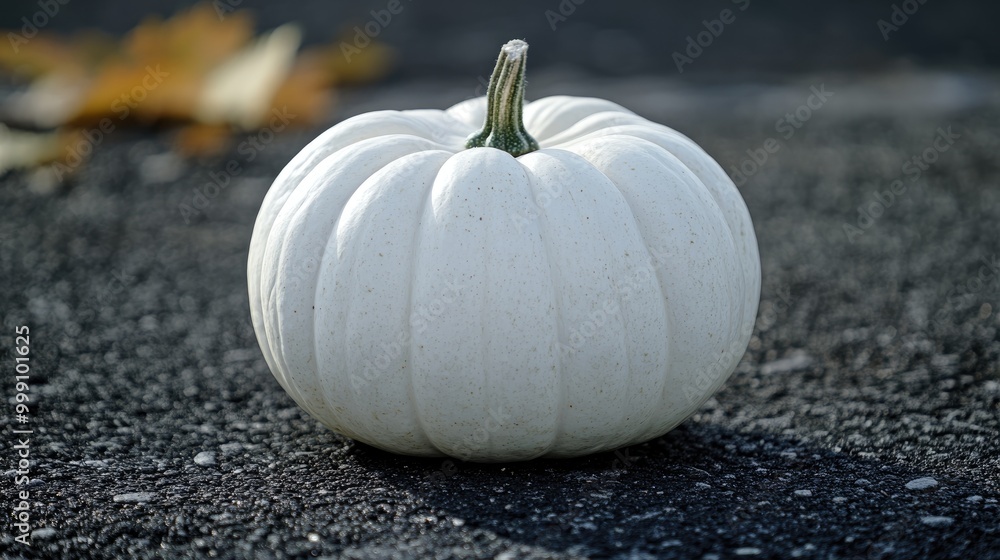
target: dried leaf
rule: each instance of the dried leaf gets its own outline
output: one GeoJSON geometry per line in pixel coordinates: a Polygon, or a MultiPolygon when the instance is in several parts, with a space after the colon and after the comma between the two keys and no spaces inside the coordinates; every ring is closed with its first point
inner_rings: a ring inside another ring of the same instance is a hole
{"type": "MultiPolygon", "coordinates": [[[[292,126],[306,126],[320,122],[328,114],[333,102],[334,95],[329,86],[329,76],[326,69],[320,65],[305,59],[300,59],[285,80],[276,91],[271,102],[271,110],[286,113],[292,126]]],[[[266,121],[270,123],[270,115],[266,121]]]]}
{"type": "Polygon", "coordinates": [[[78,113],[70,120],[76,124],[87,124],[112,115],[122,120],[132,118],[147,123],[165,120],[190,120],[204,89],[208,73],[240,50],[252,37],[252,21],[244,12],[238,12],[220,21],[210,4],[200,4],[165,21],[158,18],[149,18],[131,31],[123,41],[123,51],[96,74],[78,113]]]}
{"type": "Polygon", "coordinates": [[[174,146],[179,153],[185,156],[212,156],[222,154],[230,145],[232,131],[230,127],[224,125],[192,124],[180,128],[174,136],[174,146]]]}
{"type": "Polygon", "coordinates": [[[15,169],[35,166],[57,160],[68,146],[79,139],[78,134],[63,132],[41,133],[12,130],[0,123],[0,173],[15,169]]]}
{"type": "Polygon", "coordinates": [[[84,31],[69,39],[63,39],[43,33],[24,43],[14,41],[0,42],[0,68],[6,68],[11,74],[32,78],[65,71],[80,73],[97,67],[116,52],[118,47],[115,41],[103,33],[96,31],[84,31]]]}
{"type": "Polygon", "coordinates": [[[307,126],[322,121],[329,112],[334,86],[377,79],[387,72],[393,58],[391,49],[374,42],[345,56],[339,41],[298,54],[301,35],[297,27],[287,24],[254,39],[252,20],[246,11],[233,11],[220,19],[211,3],[203,3],[168,18],[148,17],[118,43],[99,33],[84,33],[65,40],[43,32],[29,40],[0,45],[0,69],[33,80],[24,92],[8,96],[0,106],[0,120],[38,128],[79,127],[79,132],[46,134],[12,133],[4,128],[3,148],[24,142],[23,148],[5,150],[0,163],[8,167],[59,157],[51,152],[53,145],[65,150],[70,145],[66,138],[77,138],[86,130],[112,130],[123,124],[181,123],[174,140],[181,154],[216,154],[227,148],[233,129],[249,130],[268,125],[276,132],[288,126],[307,126]]]}
{"type": "Polygon", "coordinates": [[[286,24],[261,37],[252,45],[239,52],[209,74],[200,93],[193,116],[202,123],[214,124],[226,122],[235,124],[248,130],[259,126],[267,114],[274,94],[285,80],[294,62],[296,53],[301,41],[301,33],[295,25],[286,24]]]}
{"type": "Polygon", "coordinates": [[[172,66],[179,67],[183,66],[185,71],[193,74],[206,72],[227,59],[250,41],[253,37],[253,21],[246,12],[236,12],[223,19],[219,18],[209,3],[197,5],[166,20],[155,17],[148,18],[131,31],[122,42],[122,59],[140,67],[150,64],[165,64],[169,62],[172,66]]]}
{"type": "Polygon", "coordinates": [[[64,71],[45,75],[35,80],[25,91],[9,96],[5,104],[5,121],[30,127],[43,128],[55,128],[71,120],[79,111],[82,100],[88,89],[91,81],[89,77],[79,72],[64,71]]]}

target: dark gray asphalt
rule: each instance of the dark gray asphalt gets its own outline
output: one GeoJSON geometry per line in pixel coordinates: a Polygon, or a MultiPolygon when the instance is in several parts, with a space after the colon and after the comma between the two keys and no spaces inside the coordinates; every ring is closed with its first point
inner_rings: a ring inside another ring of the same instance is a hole
{"type": "MultiPolygon", "coordinates": [[[[249,320],[245,281],[246,250],[257,208],[273,176],[315,132],[281,136],[250,160],[236,151],[219,160],[182,163],[171,157],[166,137],[121,132],[103,142],[72,188],[46,194],[31,173],[15,173],[0,179],[0,314],[3,324],[2,504],[8,521],[15,490],[29,490],[33,547],[17,545],[11,524],[3,527],[0,549],[5,557],[91,557],[614,558],[1000,558],[1000,282],[995,268],[978,282],[979,268],[1000,258],[1000,103],[973,97],[945,98],[932,82],[905,85],[886,107],[884,85],[823,83],[837,93],[786,140],[776,129],[778,119],[807,101],[812,83],[696,92],[636,81],[612,85],[538,77],[528,94],[587,91],[619,100],[692,136],[729,169],[772,136],[782,146],[742,187],[760,238],[764,283],[759,327],[742,364],[722,392],[681,428],[647,444],[583,459],[486,466],[391,456],[336,436],[305,415],[272,379],[258,350],[249,320]],[[26,425],[14,421],[13,335],[18,324],[31,327],[30,419],[26,425]],[[177,209],[231,157],[245,170],[188,224],[177,209]],[[15,428],[30,427],[30,484],[14,488],[15,428]],[[899,178],[906,187],[871,224],[856,213],[899,178]],[[924,152],[947,127],[960,136],[944,151],[924,152]],[[915,155],[936,160],[917,176],[902,166],[915,155]],[[867,228],[850,243],[843,224],[867,228]]],[[[476,81],[464,85],[406,84],[346,96],[341,114],[410,104],[441,107],[472,94],[476,81]]]]}

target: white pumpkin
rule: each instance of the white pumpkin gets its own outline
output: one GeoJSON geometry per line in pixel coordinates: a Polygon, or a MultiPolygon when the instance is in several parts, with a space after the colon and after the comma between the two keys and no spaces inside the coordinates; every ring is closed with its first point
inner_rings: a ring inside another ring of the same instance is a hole
{"type": "Polygon", "coordinates": [[[555,96],[522,106],[526,44],[514,40],[503,47],[488,95],[444,110],[380,111],[356,116],[334,126],[304,148],[278,176],[263,202],[253,232],[247,267],[252,320],[264,357],[277,380],[299,405],[332,430],[384,450],[418,456],[448,455],[466,460],[503,461],[576,456],[639,443],[666,433],[694,412],[725,381],[743,355],[754,325],[759,298],[760,262],[751,219],[737,188],[717,163],[686,136],[602,99],[555,96]]]}

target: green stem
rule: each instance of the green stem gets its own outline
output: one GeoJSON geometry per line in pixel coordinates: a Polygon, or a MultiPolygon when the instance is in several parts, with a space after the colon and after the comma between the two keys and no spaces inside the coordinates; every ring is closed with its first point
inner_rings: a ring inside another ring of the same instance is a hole
{"type": "Polygon", "coordinates": [[[525,69],[528,45],[522,40],[512,40],[503,46],[489,83],[487,94],[487,111],[486,120],[482,129],[468,138],[465,148],[490,147],[505,151],[516,157],[539,149],[538,143],[525,130],[523,122],[523,106],[525,69]]]}

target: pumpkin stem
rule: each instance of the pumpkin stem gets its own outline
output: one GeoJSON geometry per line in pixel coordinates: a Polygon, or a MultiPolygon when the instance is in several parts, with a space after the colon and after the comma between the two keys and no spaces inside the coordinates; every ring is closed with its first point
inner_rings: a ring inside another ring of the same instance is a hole
{"type": "Polygon", "coordinates": [[[506,151],[515,157],[540,149],[537,141],[528,134],[523,125],[523,105],[525,68],[528,45],[525,41],[515,39],[505,44],[502,48],[488,86],[487,97],[487,115],[483,128],[469,137],[465,148],[490,147],[506,151]]]}

